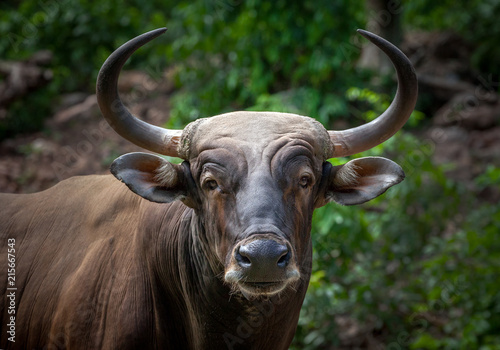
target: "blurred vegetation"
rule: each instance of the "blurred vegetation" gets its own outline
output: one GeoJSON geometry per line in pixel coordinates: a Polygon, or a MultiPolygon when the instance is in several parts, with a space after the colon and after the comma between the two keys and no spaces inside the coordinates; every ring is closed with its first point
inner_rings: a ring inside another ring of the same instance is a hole
{"type": "Polygon", "coordinates": [[[500,67],[497,62],[500,62],[500,49],[498,35],[500,31],[500,21],[497,20],[500,13],[500,1],[496,0],[484,0],[464,1],[444,0],[438,2],[431,0],[422,0],[420,1],[410,1],[405,7],[408,23],[413,28],[423,30],[450,30],[455,31],[462,35],[474,48],[474,54],[472,58],[472,63],[477,70],[483,72],[487,72],[496,77],[500,77],[500,67]]]}
{"type": "MultiPolygon", "coordinates": [[[[156,9],[165,7],[162,1],[127,1],[109,0],[97,2],[73,0],[41,0],[19,1],[5,0],[0,3],[0,57],[4,60],[14,60],[27,59],[40,49],[53,51],[54,57],[51,67],[54,77],[47,88],[38,90],[10,106],[7,118],[0,120],[0,139],[21,132],[27,132],[41,129],[45,118],[49,116],[61,93],[81,90],[90,92],[95,90],[95,82],[99,68],[111,52],[120,45],[141,32],[165,26],[167,19],[156,9]]],[[[151,66],[157,66],[158,62],[164,62],[163,52],[150,50],[148,52],[140,51],[131,58],[129,67],[137,66],[137,61],[143,65],[145,61],[151,66]]]]}
{"type": "MultiPolygon", "coordinates": [[[[10,1],[0,3],[0,56],[4,59],[23,59],[42,49],[52,49],[54,78],[48,87],[11,106],[8,117],[0,122],[0,137],[40,127],[61,93],[79,90],[92,91],[98,69],[113,49],[138,34],[162,26],[170,28],[168,34],[133,56],[127,68],[140,67],[158,75],[168,66],[174,67],[177,90],[171,98],[170,126],[181,127],[193,119],[239,109],[287,111],[314,116],[329,128],[340,120],[357,124],[373,118],[388,105],[395,89],[391,78],[378,78],[376,86],[370,86],[372,74],[357,70],[354,64],[359,55],[362,41],[355,35],[355,29],[364,27],[369,18],[362,1],[328,0],[292,2],[251,0],[161,1],[124,1],[38,0],[10,1]]],[[[378,199],[359,207],[326,206],[316,211],[312,234],[314,242],[314,270],[292,349],[330,349],[341,343],[339,317],[346,316],[389,349],[500,349],[500,239],[500,212],[498,207],[480,202],[476,196],[482,189],[500,185],[500,169],[491,166],[470,187],[449,180],[443,167],[432,164],[432,141],[419,139],[403,130],[390,140],[363,155],[387,155],[402,165],[407,174],[406,180],[378,199]]],[[[459,1],[441,1],[404,2],[404,27],[419,30],[453,29],[458,31],[476,47],[474,62],[477,69],[490,74],[498,74],[499,48],[499,25],[497,17],[500,1],[459,1]]],[[[416,111],[410,121],[410,128],[418,128],[423,116],[416,111]]],[[[350,159],[333,159],[334,164],[342,164],[350,159]]]]}
{"type": "MultiPolygon", "coordinates": [[[[407,177],[404,181],[381,197],[364,205],[355,207],[340,207],[332,204],[316,210],[312,232],[314,243],[313,274],[301,315],[293,349],[328,349],[327,344],[339,345],[339,337],[342,327],[335,323],[335,317],[344,315],[360,321],[361,335],[370,333],[384,340],[384,349],[500,349],[500,296],[498,285],[500,274],[500,208],[477,200],[479,190],[487,186],[500,186],[500,169],[491,167],[475,181],[476,192],[447,178],[444,166],[436,166],[430,159],[432,145],[430,140],[421,140],[405,132],[400,132],[384,144],[362,155],[386,155],[404,167],[407,177]]],[[[333,164],[343,164],[347,159],[335,159],[333,164]]]]}

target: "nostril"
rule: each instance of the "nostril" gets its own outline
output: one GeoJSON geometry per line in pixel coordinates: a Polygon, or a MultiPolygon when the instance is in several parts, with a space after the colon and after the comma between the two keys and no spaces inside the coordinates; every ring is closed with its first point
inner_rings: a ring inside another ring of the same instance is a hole
{"type": "Polygon", "coordinates": [[[235,254],[235,258],[238,263],[241,267],[245,267],[247,268],[251,266],[251,261],[247,255],[247,251],[246,253],[244,247],[240,247],[240,248],[236,250],[235,254]]]}
{"type": "Polygon", "coordinates": [[[277,263],[278,266],[283,268],[287,266],[289,261],[291,257],[290,251],[287,250],[279,259],[277,263]]]}

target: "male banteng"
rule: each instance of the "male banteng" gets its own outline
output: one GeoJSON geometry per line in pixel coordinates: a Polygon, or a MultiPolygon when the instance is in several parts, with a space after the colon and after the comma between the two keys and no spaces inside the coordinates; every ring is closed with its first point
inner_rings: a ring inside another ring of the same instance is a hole
{"type": "Polygon", "coordinates": [[[387,54],[397,70],[399,86],[395,99],[387,111],[370,123],[345,131],[328,131],[312,118],[291,114],[268,112],[235,112],[195,121],[182,130],[168,130],[150,125],[132,116],[120,101],[116,85],[122,65],[136,49],[166,31],[158,29],[131,40],[115,51],[104,64],[98,77],[97,96],[103,116],[119,134],[143,148],[160,154],[180,157],[185,161],[177,166],[153,154],[133,153],[118,157],[111,166],[112,176],[88,176],[71,178],[43,192],[27,195],[1,194],[0,232],[1,236],[0,272],[15,266],[15,290],[10,290],[5,277],[0,279],[2,330],[0,348],[17,349],[287,349],[294,335],[300,310],[310,277],[312,252],[310,232],[313,210],[331,201],[346,205],[363,203],[381,194],[404,178],[403,170],[390,160],[377,157],[360,158],[334,167],[326,160],[365,151],[388,139],[402,127],[413,110],[417,95],[417,83],[414,71],[408,59],[392,44],[368,32],[360,32],[387,54]],[[11,316],[15,316],[15,343],[6,338],[11,316]],[[15,242],[15,264],[7,260],[8,244],[15,242]],[[15,313],[9,314],[10,292],[14,293],[15,313]]]}

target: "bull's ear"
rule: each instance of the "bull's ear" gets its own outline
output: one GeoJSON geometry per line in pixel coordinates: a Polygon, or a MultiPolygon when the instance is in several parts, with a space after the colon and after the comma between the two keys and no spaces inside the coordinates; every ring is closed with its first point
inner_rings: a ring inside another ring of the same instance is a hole
{"type": "Polygon", "coordinates": [[[400,166],[394,162],[388,159],[380,157],[366,157],[352,160],[343,165],[329,168],[323,176],[326,176],[324,188],[316,204],[317,207],[321,206],[332,200],[342,205],[354,205],[366,202],[382,194],[390,187],[401,182],[405,176],[404,172],[400,166]]]}
{"type": "Polygon", "coordinates": [[[160,203],[169,203],[178,200],[183,200],[188,206],[190,202],[188,197],[189,189],[189,167],[187,163],[178,165],[169,162],[158,156],[151,154],[137,152],[126,154],[116,159],[112,164],[110,169],[112,174],[118,179],[126,184],[131,191],[148,200],[160,203]]]}

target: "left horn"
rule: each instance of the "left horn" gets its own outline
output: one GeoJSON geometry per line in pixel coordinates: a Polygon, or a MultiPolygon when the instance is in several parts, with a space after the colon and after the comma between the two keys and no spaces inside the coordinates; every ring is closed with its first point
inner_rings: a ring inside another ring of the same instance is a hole
{"type": "Polygon", "coordinates": [[[98,103],[101,111],[104,117],[113,129],[121,136],[135,144],[145,149],[161,154],[171,156],[178,157],[178,153],[177,149],[182,132],[182,130],[169,130],[149,124],[133,116],[123,104],[119,96],[117,87],[118,77],[123,66],[127,60],[137,49],[165,32],[167,28],[160,28],[141,35],[127,42],[113,52],[104,63],[100,70],[97,80],[96,90],[98,103]]]}
{"type": "Polygon", "coordinates": [[[362,30],[358,30],[359,33],[368,39],[385,53],[391,60],[396,70],[398,79],[398,88],[394,100],[385,112],[374,120],[366,124],[354,128],[341,131],[328,131],[331,140],[333,152],[329,157],[342,157],[362,152],[372,148],[392,137],[406,122],[410,116],[416,104],[418,93],[418,83],[414,69],[408,58],[394,45],[382,38],[372,33],[362,30]]]}

